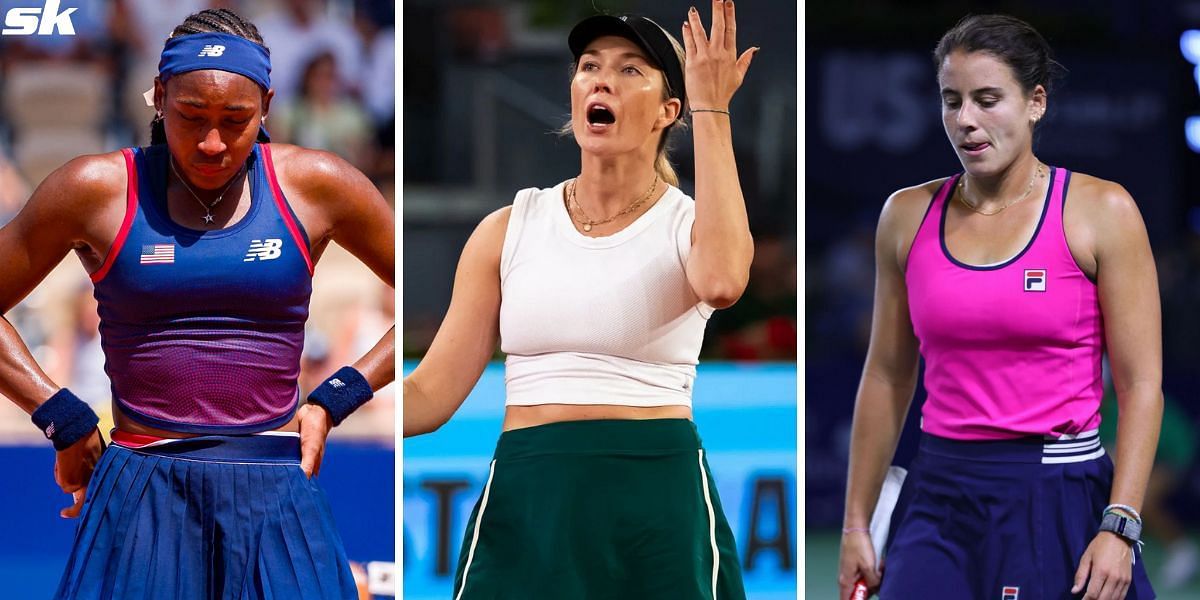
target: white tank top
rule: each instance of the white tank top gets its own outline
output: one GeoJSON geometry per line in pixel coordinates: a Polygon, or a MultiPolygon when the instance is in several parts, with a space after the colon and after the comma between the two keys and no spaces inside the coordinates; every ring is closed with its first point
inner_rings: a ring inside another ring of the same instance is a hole
{"type": "Polygon", "coordinates": [[[673,186],[630,226],[610,236],[591,238],[577,232],[563,203],[565,182],[549,189],[529,188],[516,193],[501,254],[500,275],[502,297],[499,320],[502,351],[506,353],[506,405],[575,404],[608,404],[632,406],[691,405],[691,393],[705,326],[713,309],[697,299],[683,270],[689,253],[695,202],[673,186]]]}

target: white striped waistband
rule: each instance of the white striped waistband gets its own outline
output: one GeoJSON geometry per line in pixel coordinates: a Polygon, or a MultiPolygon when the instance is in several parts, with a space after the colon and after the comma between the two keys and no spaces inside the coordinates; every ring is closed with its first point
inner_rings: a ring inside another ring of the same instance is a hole
{"type": "Polygon", "coordinates": [[[1083,462],[1096,459],[1104,455],[1105,451],[1101,444],[1098,428],[1076,434],[1066,434],[1057,437],[1045,436],[1043,444],[1041,464],[1057,464],[1083,462]]]}

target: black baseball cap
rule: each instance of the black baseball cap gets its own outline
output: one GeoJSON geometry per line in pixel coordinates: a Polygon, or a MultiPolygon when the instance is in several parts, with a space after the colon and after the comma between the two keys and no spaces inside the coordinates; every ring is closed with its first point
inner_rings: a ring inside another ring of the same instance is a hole
{"type": "Polygon", "coordinates": [[[668,95],[686,101],[686,92],[682,64],[668,35],[658,24],[646,17],[628,14],[619,16],[605,15],[597,15],[584,19],[573,28],[568,37],[568,45],[577,61],[589,43],[601,36],[614,35],[626,38],[636,43],[648,56],[651,62],[665,73],[668,86],[668,95]]]}

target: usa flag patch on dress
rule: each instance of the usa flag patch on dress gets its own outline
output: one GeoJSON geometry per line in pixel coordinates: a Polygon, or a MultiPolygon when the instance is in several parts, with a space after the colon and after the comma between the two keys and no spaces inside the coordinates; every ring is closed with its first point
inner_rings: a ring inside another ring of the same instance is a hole
{"type": "Polygon", "coordinates": [[[155,244],[153,245],[143,245],[140,257],[140,264],[170,264],[174,263],[174,244],[155,244]]]}
{"type": "Polygon", "coordinates": [[[1047,271],[1043,269],[1026,269],[1024,272],[1024,284],[1023,289],[1027,292],[1046,292],[1046,286],[1047,271]]]}
{"type": "Polygon", "coordinates": [[[1018,600],[1019,592],[1019,587],[1013,586],[1006,586],[1002,588],[1002,596],[1001,600],[1018,600]]]}

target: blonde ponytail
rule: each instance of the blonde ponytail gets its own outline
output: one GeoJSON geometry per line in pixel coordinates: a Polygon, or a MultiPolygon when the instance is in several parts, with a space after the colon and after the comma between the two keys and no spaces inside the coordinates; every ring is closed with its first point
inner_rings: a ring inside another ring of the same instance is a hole
{"type": "MultiPolygon", "coordinates": [[[[686,97],[680,99],[681,103],[679,116],[676,121],[664,129],[658,145],[658,150],[655,162],[655,171],[662,180],[677,188],[680,180],[670,161],[668,140],[671,132],[677,128],[686,128],[685,116],[688,109],[688,103],[686,97]]],[[[663,33],[670,42],[680,63],[681,72],[686,68],[686,54],[680,43],[663,28],[663,33]]],[[[665,73],[663,73],[663,101],[668,100],[670,97],[665,73]]]]}
{"type": "Polygon", "coordinates": [[[664,131],[662,139],[659,145],[659,150],[655,162],[655,170],[659,177],[665,182],[675,187],[679,187],[679,180],[674,168],[669,159],[665,142],[668,131],[664,131]]]}

